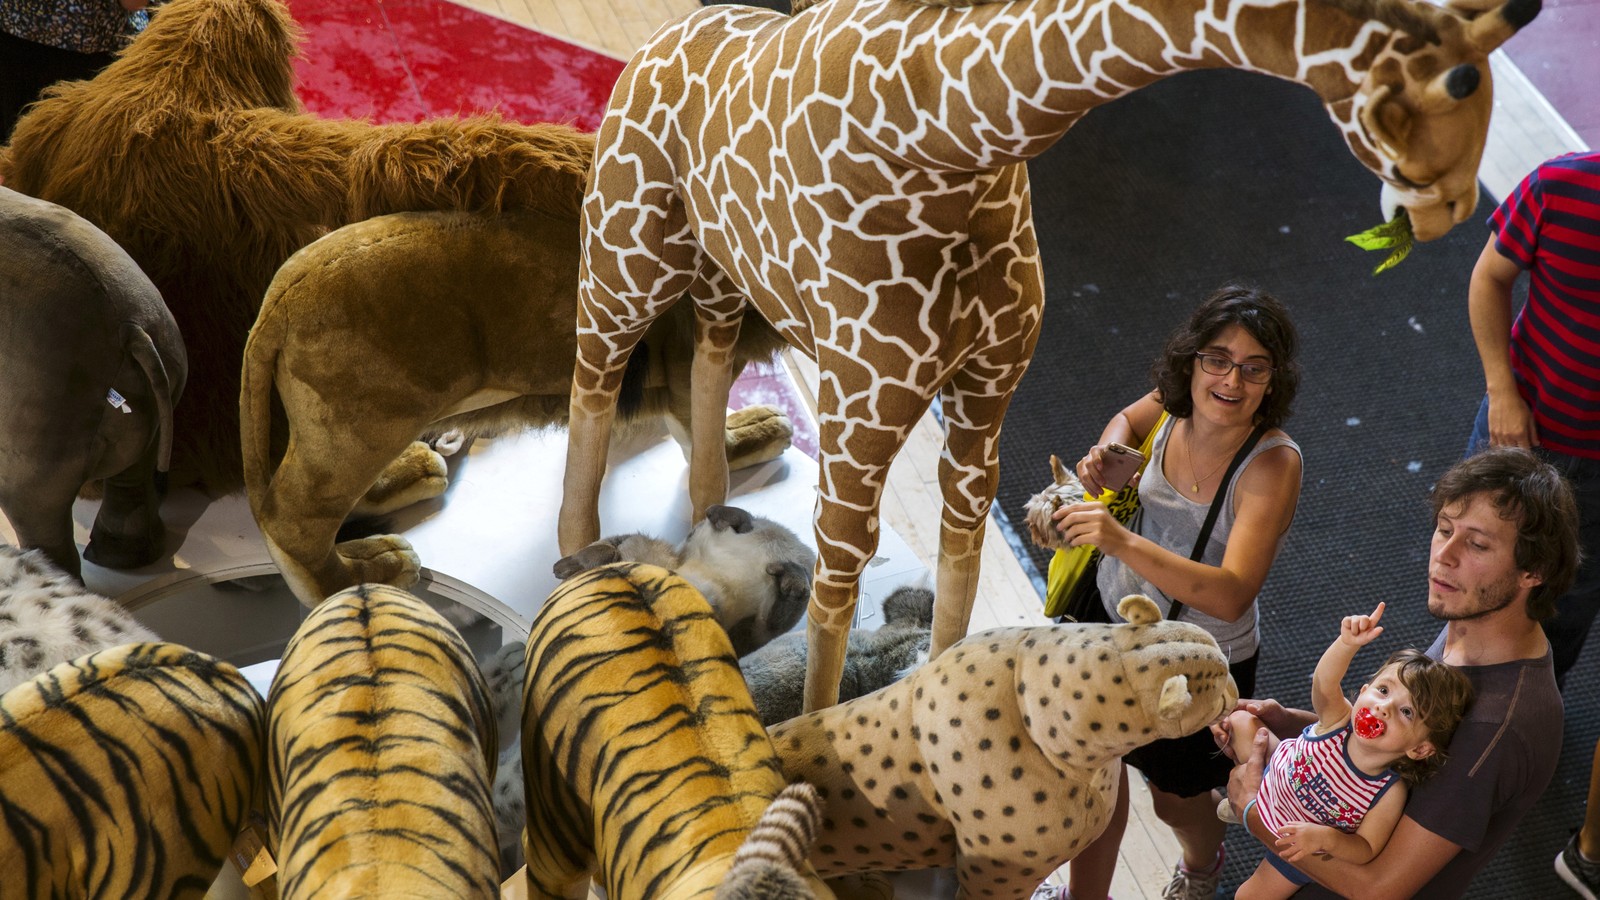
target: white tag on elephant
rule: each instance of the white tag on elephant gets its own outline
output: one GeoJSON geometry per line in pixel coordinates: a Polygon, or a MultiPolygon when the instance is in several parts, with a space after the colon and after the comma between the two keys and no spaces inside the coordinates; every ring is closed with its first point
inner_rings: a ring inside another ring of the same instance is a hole
{"type": "Polygon", "coordinates": [[[133,412],[131,407],[120,393],[113,388],[108,390],[107,401],[110,405],[121,410],[124,414],[133,412]]]}

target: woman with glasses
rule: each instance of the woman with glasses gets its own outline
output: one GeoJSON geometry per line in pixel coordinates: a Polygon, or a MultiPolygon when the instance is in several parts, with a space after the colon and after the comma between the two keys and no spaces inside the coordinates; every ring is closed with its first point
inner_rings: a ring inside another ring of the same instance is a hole
{"type": "MultiPolygon", "coordinates": [[[[1055,512],[1056,527],[1071,544],[1094,544],[1104,553],[1097,577],[1108,621],[1118,621],[1114,606],[1126,594],[1144,593],[1170,614],[1174,600],[1182,604],[1176,618],[1207,629],[1227,655],[1241,697],[1253,696],[1259,641],[1257,598],[1292,521],[1300,491],[1302,466],[1299,448],[1279,427],[1289,414],[1299,379],[1296,332],[1282,303],[1260,290],[1229,284],[1212,293],[1172,335],[1150,371],[1155,388],[1115,415],[1075,469],[1089,497],[1101,495],[1102,462],[1111,442],[1137,447],[1155,429],[1149,462],[1137,483],[1141,510],[1126,528],[1096,501],[1067,506],[1055,512]],[[1201,558],[1191,560],[1204,521],[1219,490],[1224,499],[1201,558]],[[1222,482],[1235,455],[1258,428],[1262,431],[1226,486],[1222,482]]],[[[1218,789],[1226,785],[1231,762],[1221,755],[1205,729],[1187,738],[1159,741],[1136,750],[1124,760],[1142,771],[1151,790],[1156,814],[1175,831],[1183,855],[1163,898],[1212,898],[1220,874],[1225,826],[1217,817],[1218,789]]],[[[1070,896],[1083,900],[1106,897],[1127,818],[1128,792],[1125,768],[1117,807],[1103,835],[1072,862],[1070,896]]]]}

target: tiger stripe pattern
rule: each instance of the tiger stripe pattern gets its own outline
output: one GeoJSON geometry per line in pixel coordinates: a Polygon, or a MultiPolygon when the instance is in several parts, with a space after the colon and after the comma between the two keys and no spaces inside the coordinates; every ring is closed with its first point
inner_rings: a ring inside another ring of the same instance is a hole
{"type": "Polygon", "coordinates": [[[499,860],[490,792],[498,743],[488,690],[471,653],[457,631],[426,603],[397,588],[365,583],[336,594],[311,612],[289,643],[268,696],[267,781],[269,840],[279,867],[278,886],[282,899],[339,897],[498,898],[499,860]]]}
{"type": "Polygon", "coordinates": [[[584,898],[593,876],[612,900],[671,900],[754,895],[738,885],[764,884],[760,897],[833,897],[804,860],[817,824],[795,825],[794,794],[786,795],[735,872],[735,855],[786,786],[782,768],[740,674],[730,641],[705,599],[683,579],[657,566],[626,563],[584,571],[560,585],[535,616],[527,648],[522,722],[527,821],[523,837],[530,898],[584,898]],[[796,831],[788,840],[774,837],[785,827],[796,831]],[[732,892],[716,890],[725,880],[732,892]]]}
{"type": "Polygon", "coordinates": [[[172,643],[133,643],[97,652],[57,665],[0,696],[0,897],[155,899],[203,897],[215,879],[255,797],[262,760],[265,717],[261,698],[234,666],[172,643]]]}

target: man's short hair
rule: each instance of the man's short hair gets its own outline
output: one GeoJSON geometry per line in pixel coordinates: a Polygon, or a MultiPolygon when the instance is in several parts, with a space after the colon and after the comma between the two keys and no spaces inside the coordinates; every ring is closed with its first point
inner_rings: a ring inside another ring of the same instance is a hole
{"type": "Polygon", "coordinates": [[[1457,463],[1441,476],[1430,495],[1435,519],[1444,508],[1475,495],[1487,495],[1502,518],[1518,523],[1514,557],[1517,568],[1542,578],[1530,593],[1527,608],[1529,617],[1540,622],[1555,614],[1557,599],[1567,591],[1576,576],[1581,554],[1578,538],[1579,512],[1572,489],[1558,471],[1527,449],[1513,447],[1487,448],[1457,463]]]}

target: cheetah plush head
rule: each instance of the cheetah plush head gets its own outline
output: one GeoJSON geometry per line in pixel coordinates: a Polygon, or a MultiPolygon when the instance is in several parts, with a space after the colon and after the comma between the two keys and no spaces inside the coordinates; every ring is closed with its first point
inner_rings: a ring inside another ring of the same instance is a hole
{"type": "Polygon", "coordinates": [[[1211,636],[1195,625],[1164,620],[1156,604],[1142,595],[1130,595],[1122,600],[1117,609],[1127,623],[1114,625],[1075,625],[1052,628],[1021,656],[1019,673],[1028,729],[1041,749],[1068,766],[1097,766],[1154,740],[1186,736],[1208,725],[1233,708],[1239,696],[1222,651],[1211,636]]]}

